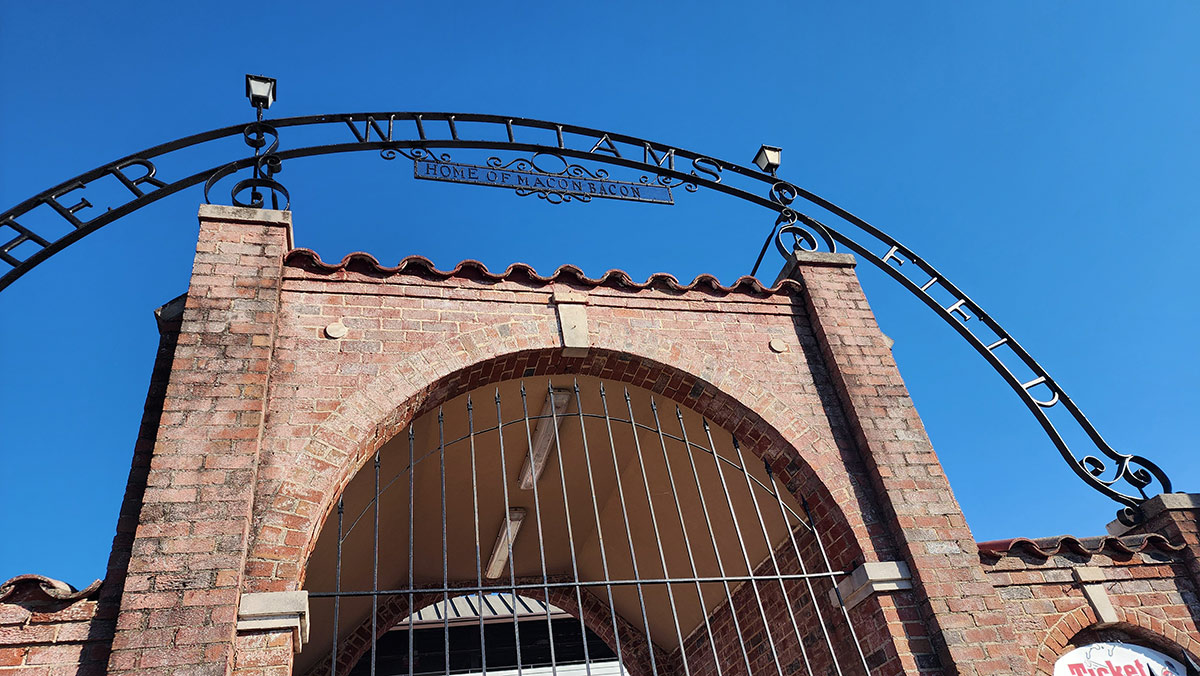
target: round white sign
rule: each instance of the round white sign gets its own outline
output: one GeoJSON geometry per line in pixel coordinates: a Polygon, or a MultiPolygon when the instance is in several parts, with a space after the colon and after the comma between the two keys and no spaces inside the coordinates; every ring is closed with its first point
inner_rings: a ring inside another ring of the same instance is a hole
{"type": "Polygon", "coordinates": [[[1176,660],[1156,651],[1136,645],[1112,642],[1106,642],[1087,645],[1073,650],[1064,655],[1056,662],[1053,676],[1185,676],[1186,672],[1185,667],[1176,660]]]}

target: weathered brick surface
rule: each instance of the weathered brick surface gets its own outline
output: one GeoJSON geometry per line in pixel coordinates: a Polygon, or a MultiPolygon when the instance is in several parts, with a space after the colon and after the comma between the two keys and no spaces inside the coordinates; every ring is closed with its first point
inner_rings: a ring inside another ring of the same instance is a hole
{"type": "Polygon", "coordinates": [[[961,674],[1028,674],[1031,666],[1025,656],[1012,650],[1016,633],[1000,605],[1000,598],[980,567],[976,545],[909,396],[886,341],[877,324],[851,266],[835,264],[800,265],[796,273],[804,282],[808,308],[827,363],[831,365],[833,380],[871,474],[888,527],[918,583],[914,592],[921,618],[936,631],[938,649],[944,662],[961,674]]]}
{"type": "Polygon", "coordinates": [[[292,672],[290,665],[294,648],[292,631],[263,631],[239,633],[236,641],[233,673],[239,676],[289,676],[292,672]]]}
{"type": "Polygon", "coordinates": [[[1187,546],[1181,556],[1194,585],[1200,588],[1200,508],[1195,494],[1168,495],[1152,500],[1146,504],[1146,521],[1129,532],[1132,534],[1161,533],[1171,542],[1187,546]],[[1182,506],[1176,507],[1169,506],[1178,500],[1182,506]]]}
{"type": "Polygon", "coordinates": [[[253,219],[260,213],[228,208],[202,208],[200,236],[169,381],[148,471],[110,658],[109,672],[225,674],[231,667],[238,596],[248,539],[259,442],[278,302],[281,258],[289,243],[290,221],[279,211],[272,223],[253,219]]]}
{"type": "Polygon", "coordinates": [[[842,559],[890,555],[889,544],[870,514],[869,488],[837,410],[830,413],[827,392],[813,380],[826,378],[822,365],[815,363],[815,340],[797,315],[797,299],[786,294],[755,298],[647,289],[631,293],[605,288],[590,291],[588,305],[593,349],[587,358],[562,358],[550,285],[510,280],[479,284],[470,280],[428,281],[406,277],[378,279],[352,271],[320,276],[288,267],[259,492],[264,526],[271,526],[274,542],[255,542],[253,588],[260,590],[295,588],[304,579],[298,568],[339,491],[375,449],[401,429],[412,416],[430,405],[483,384],[504,379],[550,373],[576,373],[611,378],[650,389],[704,413],[763,456],[798,490],[804,480],[813,483],[810,501],[828,497],[830,517],[853,531],[838,537],[851,548],[842,559]],[[340,319],[350,330],[339,342],[323,338],[322,327],[340,319]],[[785,339],[793,350],[777,356],[766,350],[769,338],[785,339]]]}
{"type": "Polygon", "coordinates": [[[52,676],[62,674],[85,676],[104,674],[112,634],[111,623],[97,619],[98,601],[94,598],[68,602],[40,600],[11,599],[0,603],[0,676],[52,676]]]}
{"type": "MultiPolygon", "coordinates": [[[[587,293],[591,350],[586,358],[563,358],[552,296],[556,284],[513,274],[500,281],[464,275],[450,279],[388,274],[367,263],[332,270],[286,267],[258,498],[260,527],[249,558],[247,591],[293,590],[303,584],[303,562],[338,494],[372,452],[428,407],[484,384],[517,377],[561,373],[596,375],[644,387],[697,410],[737,436],[749,450],[767,459],[796,494],[807,496],[819,521],[830,526],[826,543],[836,568],[848,569],[853,562],[894,559],[898,551],[877,514],[872,486],[852,431],[845,420],[798,286],[767,294],[734,293],[698,288],[683,292],[661,288],[630,289],[557,283],[587,293]],[[323,328],[334,321],[347,326],[346,337],[328,340],[323,328]],[[772,338],[783,340],[791,350],[776,354],[766,348],[772,338]]],[[[935,666],[930,639],[909,593],[867,601],[854,611],[874,649],[867,651],[882,673],[903,673],[907,666],[935,666]]]]}
{"type": "MultiPolygon", "coordinates": [[[[848,572],[863,562],[905,560],[914,573],[916,589],[872,595],[849,612],[871,674],[1029,674],[1094,628],[1078,593],[1047,562],[980,562],[978,550],[847,259],[825,256],[802,261],[791,281],[772,291],[744,283],[730,290],[710,282],[634,284],[616,274],[594,281],[570,272],[543,279],[520,267],[498,276],[468,264],[447,275],[418,264],[389,270],[360,255],[332,267],[300,252],[287,257],[290,217],[280,212],[205,208],[184,314],[158,356],[170,367],[156,370],[104,591],[86,626],[74,619],[50,623],[9,622],[11,643],[0,646],[0,672],[35,660],[104,664],[111,673],[287,674],[293,666],[290,632],[235,630],[240,593],[303,589],[306,563],[342,490],[377,449],[416,417],[457,395],[500,381],[547,374],[593,376],[641,387],[702,414],[737,437],[747,452],[764,460],[793,494],[808,501],[834,570],[848,572]],[[586,357],[565,357],[554,300],[556,291],[584,298],[590,348],[586,357]],[[344,337],[331,338],[325,330],[331,323],[347,328],[344,337]],[[787,347],[781,352],[767,348],[773,339],[787,347]]],[[[739,587],[731,601],[710,610],[715,646],[704,631],[693,632],[675,654],[655,653],[662,673],[716,674],[772,673],[776,658],[788,668],[826,673],[832,664],[815,610],[820,608],[844,673],[861,672],[853,639],[821,580],[813,593],[800,581],[788,581],[782,590],[772,581],[739,587]]],[[[1129,632],[1153,632],[1182,644],[1195,637],[1196,516],[1169,514],[1147,525],[1192,547],[1174,560],[1105,563],[1129,632]]],[[[589,627],[612,644],[616,643],[604,603],[578,604],[568,594],[551,602],[584,616],[589,627]]],[[[631,673],[646,674],[650,649],[622,617],[617,620],[631,673]]],[[[370,641],[369,628],[359,627],[341,655],[345,669],[370,641]]],[[[384,603],[379,630],[408,613],[406,598],[384,603]]],[[[800,552],[810,571],[824,568],[815,540],[807,538],[800,552]]],[[[798,571],[799,560],[788,546],[775,551],[784,573],[798,571]]]]}
{"type": "Polygon", "coordinates": [[[1042,556],[1034,550],[1014,550],[998,555],[983,555],[984,570],[1003,601],[1017,635],[1013,645],[1036,667],[1031,673],[1051,675],[1056,658],[1074,648],[1097,640],[1123,640],[1141,643],[1175,655],[1179,647],[1190,652],[1194,659],[1200,656],[1200,605],[1195,584],[1188,572],[1189,550],[1174,552],[1149,549],[1132,553],[1112,551],[1094,553],[1067,551],[1042,556]],[[1097,568],[1103,573],[1103,585],[1118,616],[1118,622],[1109,624],[1098,619],[1073,571],[1081,567],[1097,568]]]}

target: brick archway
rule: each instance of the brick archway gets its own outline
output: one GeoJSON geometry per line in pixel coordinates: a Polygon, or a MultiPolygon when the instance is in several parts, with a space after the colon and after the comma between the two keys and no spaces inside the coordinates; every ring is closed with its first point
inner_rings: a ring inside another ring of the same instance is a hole
{"type": "MultiPolygon", "coordinates": [[[[1170,619],[1154,617],[1135,609],[1115,608],[1119,622],[1103,626],[1109,629],[1118,629],[1145,640],[1158,649],[1168,653],[1167,646],[1177,646],[1195,660],[1200,659],[1200,642],[1193,638],[1179,622],[1170,619]]],[[[1039,647],[1036,657],[1038,674],[1052,674],[1055,661],[1073,647],[1075,638],[1085,631],[1098,628],[1099,621],[1091,606],[1081,606],[1062,615],[1049,630],[1039,647]]]]}
{"type": "Polygon", "coordinates": [[[843,545],[834,555],[844,564],[870,555],[860,545],[870,540],[839,449],[812,430],[811,421],[789,408],[781,398],[718,356],[691,351],[655,332],[632,333],[601,330],[587,357],[564,357],[556,336],[546,331],[532,331],[522,323],[512,322],[476,329],[406,357],[348,397],[312,433],[301,452],[284,466],[269,467],[259,482],[255,523],[247,566],[245,591],[275,591],[301,588],[305,564],[341,492],[374,451],[400,432],[411,420],[437,404],[476,387],[513,378],[554,373],[575,373],[612,379],[645,388],[694,409],[737,436],[747,450],[770,463],[792,493],[806,495],[830,531],[830,539],[843,545]]]}

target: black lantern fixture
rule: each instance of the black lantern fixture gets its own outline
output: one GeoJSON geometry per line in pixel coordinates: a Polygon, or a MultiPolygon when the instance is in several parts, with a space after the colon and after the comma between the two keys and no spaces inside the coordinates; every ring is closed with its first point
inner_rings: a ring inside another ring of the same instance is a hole
{"type": "Polygon", "coordinates": [[[761,145],[754,158],[753,162],[761,170],[773,176],[774,176],[781,163],[781,148],[773,146],[761,145]]]}
{"type": "Polygon", "coordinates": [[[259,119],[261,119],[263,110],[270,108],[276,97],[276,79],[264,76],[246,74],[246,96],[257,110],[259,119]]]}

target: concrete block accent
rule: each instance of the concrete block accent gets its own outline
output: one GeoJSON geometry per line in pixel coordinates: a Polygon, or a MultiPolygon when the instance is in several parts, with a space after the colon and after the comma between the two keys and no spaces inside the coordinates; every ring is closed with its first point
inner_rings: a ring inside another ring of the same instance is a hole
{"type": "Polygon", "coordinates": [[[290,211],[275,210],[208,204],[202,204],[199,208],[198,215],[201,220],[244,223],[271,226],[280,226],[286,228],[287,234],[287,240],[286,245],[288,249],[294,248],[294,242],[292,228],[292,215],[290,211]]]}
{"type": "Polygon", "coordinates": [[[1096,567],[1078,567],[1073,569],[1075,579],[1082,584],[1082,591],[1095,612],[1101,624],[1112,624],[1120,621],[1106,589],[1104,583],[1107,579],[1103,570],[1096,567]]]}
{"type": "Polygon", "coordinates": [[[843,267],[852,268],[856,266],[857,260],[852,254],[823,252],[798,251],[794,253],[792,257],[788,258],[772,285],[777,285],[787,279],[796,280],[796,270],[798,266],[837,267],[843,267]]]}
{"type": "Polygon", "coordinates": [[[552,290],[552,301],[556,304],[569,303],[586,304],[588,297],[588,292],[560,287],[554,287],[552,290]]]}
{"type": "Polygon", "coordinates": [[[242,632],[268,630],[292,630],[295,653],[299,652],[310,636],[308,591],[287,591],[283,592],[248,593],[241,595],[238,612],[237,631],[242,632]]]}
{"type": "Polygon", "coordinates": [[[1148,509],[1152,514],[1156,514],[1160,511],[1165,510],[1192,509],[1200,509],[1200,493],[1165,493],[1157,496],[1148,502],[1148,505],[1161,505],[1161,509],[1148,509]]]}
{"type": "Polygon", "coordinates": [[[202,204],[199,208],[199,217],[210,220],[232,221],[286,225],[290,225],[292,221],[290,211],[275,210],[210,204],[202,204]]]}
{"type": "MultiPolygon", "coordinates": [[[[912,589],[911,575],[907,564],[901,561],[890,561],[888,562],[871,562],[862,564],[849,576],[839,582],[837,588],[847,609],[852,608],[877,592],[912,589]]],[[[832,588],[828,594],[832,604],[837,604],[837,593],[832,588]]]]}
{"type": "Polygon", "coordinates": [[[587,356],[590,344],[588,334],[588,321],[586,304],[587,298],[586,292],[560,288],[555,288],[552,292],[552,301],[556,306],[559,322],[560,333],[563,341],[563,355],[567,357],[583,357],[587,356]]]}

